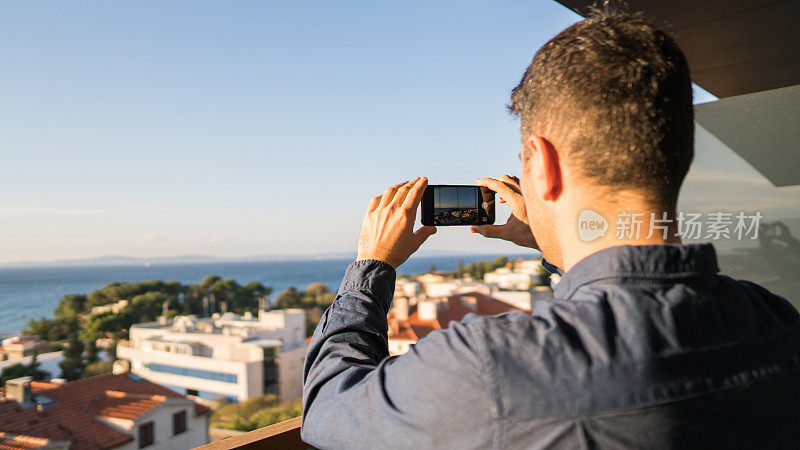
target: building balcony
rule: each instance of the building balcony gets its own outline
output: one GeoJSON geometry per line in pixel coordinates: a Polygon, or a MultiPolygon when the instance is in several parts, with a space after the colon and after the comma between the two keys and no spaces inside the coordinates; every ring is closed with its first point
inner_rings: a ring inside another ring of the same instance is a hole
{"type": "Polygon", "coordinates": [[[306,449],[313,448],[301,440],[300,431],[302,417],[292,419],[229,438],[214,442],[198,448],[198,450],[220,450],[235,449],[240,450],[263,449],[285,449],[289,450],[300,449],[306,449]]]}

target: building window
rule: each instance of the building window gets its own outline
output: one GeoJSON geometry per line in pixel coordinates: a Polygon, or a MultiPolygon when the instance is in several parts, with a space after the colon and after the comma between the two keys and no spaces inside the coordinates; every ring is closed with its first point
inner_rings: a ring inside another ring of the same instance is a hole
{"type": "Polygon", "coordinates": [[[173,366],[164,364],[151,363],[146,366],[149,370],[157,372],[166,373],[197,378],[236,384],[238,381],[238,376],[233,374],[197,369],[173,366]]]}
{"type": "Polygon", "coordinates": [[[186,420],[187,416],[186,411],[181,411],[172,415],[173,420],[173,435],[176,435],[186,431],[186,420]]]}
{"type": "Polygon", "coordinates": [[[274,348],[264,348],[263,353],[263,374],[264,386],[263,395],[271,394],[278,395],[279,393],[279,376],[277,358],[277,350],[274,348]]]}
{"type": "Polygon", "coordinates": [[[150,421],[139,426],[139,448],[143,448],[152,445],[154,442],[154,422],[150,421]]]}

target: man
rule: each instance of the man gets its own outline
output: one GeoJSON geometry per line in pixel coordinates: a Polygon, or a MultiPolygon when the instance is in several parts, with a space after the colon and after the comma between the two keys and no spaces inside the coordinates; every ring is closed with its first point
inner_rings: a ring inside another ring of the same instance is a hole
{"type": "Polygon", "coordinates": [[[320,322],[309,347],[305,367],[303,439],[322,448],[557,448],[792,447],[800,445],[800,345],[800,316],[787,301],[754,284],[719,275],[715,252],[710,244],[682,245],[674,225],[679,190],[693,156],[693,112],[691,87],[686,59],[671,37],[636,15],[601,15],[570,26],[541,48],[513,93],[510,109],[521,117],[521,180],[508,176],[476,182],[493,188],[514,212],[505,225],[475,227],[471,231],[541,250],[549,266],[563,274],[551,301],[538,301],[532,315],[513,313],[490,317],[471,317],[422,339],[403,356],[388,357],[386,316],[394,293],[395,271],[435,230],[432,226],[413,231],[416,209],[427,181],[423,178],[395,185],[370,201],[359,240],[357,261],[348,268],[337,297],[320,322]],[[610,231],[635,213],[644,218],[640,232],[581,237],[580,221],[607,222],[610,231]]]}

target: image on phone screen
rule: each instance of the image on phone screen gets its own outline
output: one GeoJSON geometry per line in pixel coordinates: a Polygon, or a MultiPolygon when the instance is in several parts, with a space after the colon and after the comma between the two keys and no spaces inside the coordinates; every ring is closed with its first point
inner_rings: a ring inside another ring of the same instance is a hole
{"type": "Polygon", "coordinates": [[[465,185],[429,185],[423,197],[422,208],[422,224],[427,225],[443,226],[460,225],[477,225],[494,223],[495,193],[488,188],[465,185]]]}

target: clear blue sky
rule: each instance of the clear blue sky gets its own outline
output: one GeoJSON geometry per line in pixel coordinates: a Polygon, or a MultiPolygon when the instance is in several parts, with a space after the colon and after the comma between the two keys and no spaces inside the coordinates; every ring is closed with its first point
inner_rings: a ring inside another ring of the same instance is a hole
{"type": "MultiPolygon", "coordinates": [[[[115,254],[146,256],[192,254],[235,256],[353,251],[367,199],[395,182],[424,174],[434,183],[471,183],[474,178],[518,172],[518,124],[504,110],[510,92],[538,47],[579,17],[553,1],[459,2],[178,2],[3,1],[0,5],[0,152],[0,261],[41,260],[115,254]]],[[[462,228],[440,231],[425,247],[427,251],[508,252],[515,247],[482,239],[462,228]]]]}

